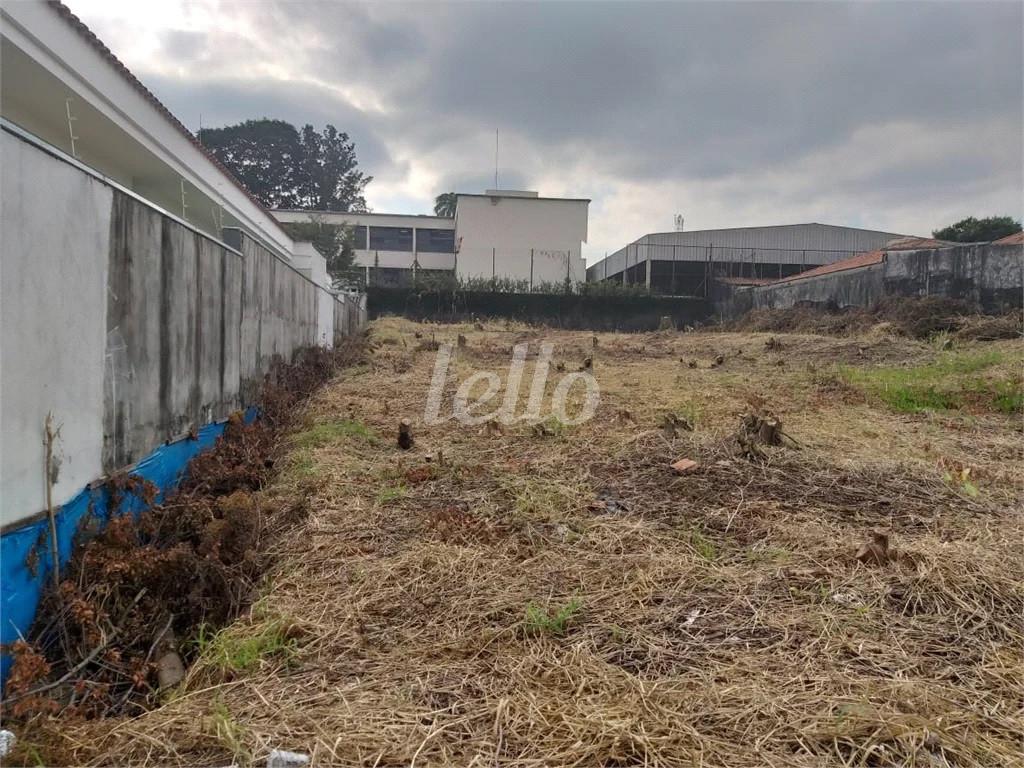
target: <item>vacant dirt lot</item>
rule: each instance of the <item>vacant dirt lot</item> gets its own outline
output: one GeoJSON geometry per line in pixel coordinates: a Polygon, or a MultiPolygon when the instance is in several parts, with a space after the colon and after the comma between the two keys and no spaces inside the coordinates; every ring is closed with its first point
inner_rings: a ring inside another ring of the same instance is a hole
{"type": "Polygon", "coordinates": [[[135,765],[261,763],[273,747],[311,753],[314,765],[998,766],[1021,763],[1024,714],[1024,526],[1021,517],[1020,341],[908,340],[875,328],[850,338],[792,334],[667,332],[638,335],[571,333],[497,323],[480,326],[425,326],[385,319],[371,328],[376,347],[368,363],[344,372],[308,404],[303,429],[289,436],[266,500],[305,498],[311,514],[285,539],[276,564],[252,610],[221,633],[200,638],[199,660],[160,708],[132,719],[65,724],[21,748],[44,750],[52,761],[135,765]],[[528,395],[540,341],[555,344],[547,394],[590,356],[602,396],[594,418],[584,424],[427,425],[423,415],[438,343],[457,343],[440,412],[449,415],[458,384],[481,369],[506,377],[513,344],[531,344],[520,400],[528,395]],[[786,436],[778,447],[735,437],[744,414],[777,417],[786,436]],[[410,419],[415,445],[405,452],[396,446],[398,422],[410,419]],[[698,463],[681,475],[669,466],[682,457],[698,463]],[[883,534],[889,545],[861,548],[883,534]]]}

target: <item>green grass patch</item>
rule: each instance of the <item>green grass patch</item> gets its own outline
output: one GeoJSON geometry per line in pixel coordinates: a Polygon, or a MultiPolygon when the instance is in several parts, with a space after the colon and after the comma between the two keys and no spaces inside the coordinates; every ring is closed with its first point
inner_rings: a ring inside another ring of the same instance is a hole
{"type": "Polygon", "coordinates": [[[717,550],[714,543],[699,531],[695,530],[690,532],[690,544],[700,557],[708,561],[713,561],[717,555],[717,550]]]}
{"type": "Polygon", "coordinates": [[[537,604],[531,603],[527,606],[524,626],[528,633],[535,634],[546,634],[558,636],[564,635],[572,621],[578,616],[582,609],[582,604],[580,600],[574,597],[566,604],[557,608],[553,611],[537,604]]]}
{"type": "Polygon", "coordinates": [[[317,473],[316,463],[310,450],[305,449],[289,454],[286,458],[285,464],[283,470],[283,475],[287,478],[302,480],[314,477],[317,473]]]}
{"type": "Polygon", "coordinates": [[[378,440],[377,435],[366,425],[358,420],[342,419],[342,420],[320,423],[310,428],[292,435],[290,440],[294,446],[300,449],[313,449],[340,442],[348,438],[357,438],[375,444],[378,440]]]}
{"type": "Polygon", "coordinates": [[[241,674],[253,671],[265,660],[291,660],[299,649],[297,641],[290,631],[290,624],[281,618],[259,626],[235,625],[214,633],[209,632],[205,625],[200,626],[195,642],[198,653],[198,663],[209,666],[222,674],[241,674]]]}
{"type": "Polygon", "coordinates": [[[499,484],[512,502],[510,511],[512,519],[521,523],[540,522],[557,522],[562,520],[580,504],[585,492],[582,488],[542,478],[514,476],[499,477],[499,484]]]}
{"type": "Polygon", "coordinates": [[[894,411],[904,413],[943,410],[955,410],[970,406],[1008,414],[1020,413],[1024,404],[1020,378],[988,378],[978,375],[990,368],[1006,362],[1006,355],[996,350],[970,353],[955,351],[942,352],[934,362],[925,365],[904,367],[862,368],[844,366],[839,369],[840,376],[847,384],[857,387],[881,400],[894,411]]]}
{"type": "Polygon", "coordinates": [[[248,764],[252,762],[252,756],[244,743],[248,733],[247,729],[236,720],[224,702],[219,696],[211,708],[207,723],[212,733],[222,746],[230,752],[239,764],[248,764]]]}
{"type": "Polygon", "coordinates": [[[379,490],[376,499],[378,505],[383,506],[389,504],[402,498],[406,495],[408,489],[403,485],[396,485],[394,486],[387,486],[379,490]]]}

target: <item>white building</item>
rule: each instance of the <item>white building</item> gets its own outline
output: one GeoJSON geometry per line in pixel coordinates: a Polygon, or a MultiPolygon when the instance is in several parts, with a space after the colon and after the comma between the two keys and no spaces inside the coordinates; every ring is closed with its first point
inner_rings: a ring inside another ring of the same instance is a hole
{"type": "Polygon", "coordinates": [[[274,214],[281,223],[297,223],[315,221],[334,226],[345,226],[353,229],[356,266],[364,268],[367,278],[389,283],[398,281],[400,277],[418,271],[451,273],[455,268],[456,254],[455,219],[432,216],[366,213],[315,212],[295,210],[274,210],[274,214]]]}
{"type": "Polygon", "coordinates": [[[4,120],[87,166],[194,227],[218,239],[225,228],[239,228],[287,261],[292,258],[295,244],[273,216],[201,146],[196,138],[67,7],[59,3],[11,2],[1,7],[2,41],[0,48],[0,113],[4,120]]]}
{"type": "Polygon", "coordinates": [[[458,245],[457,275],[464,279],[508,278],[527,282],[529,286],[583,282],[587,275],[580,245],[587,240],[589,199],[541,198],[537,192],[502,190],[489,190],[484,194],[458,194],[455,226],[458,245]]]}
{"type": "Polygon", "coordinates": [[[320,221],[326,224],[354,227],[356,265],[364,268],[368,281],[387,284],[405,283],[414,275],[448,273],[464,280],[514,280],[528,287],[584,281],[586,272],[581,248],[587,237],[589,200],[541,197],[536,191],[488,190],[483,194],[458,194],[455,219],[432,216],[367,213],[344,213],[285,210],[273,211],[280,222],[320,221]]]}

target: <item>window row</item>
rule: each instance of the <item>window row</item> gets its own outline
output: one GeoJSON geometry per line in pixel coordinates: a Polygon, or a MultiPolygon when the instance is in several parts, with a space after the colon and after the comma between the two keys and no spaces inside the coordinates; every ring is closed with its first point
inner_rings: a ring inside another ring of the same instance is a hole
{"type": "Polygon", "coordinates": [[[413,228],[372,226],[355,226],[354,231],[354,249],[359,250],[380,250],[406,252],[412,252],[415,239],[415,251],[426,253],[455,253],[455,230],[445,229],[431,229],[419,228],[415,229],[415,238],[413,228]]]}

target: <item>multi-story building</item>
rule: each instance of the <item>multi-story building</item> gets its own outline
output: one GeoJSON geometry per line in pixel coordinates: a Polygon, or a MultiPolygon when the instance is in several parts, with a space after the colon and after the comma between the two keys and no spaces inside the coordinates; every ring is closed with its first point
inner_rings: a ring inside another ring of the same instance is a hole
{"type": "Polygon", "coordinates": [[[589,200],[540,197],[537,192],[512,190],[488,190],[483,194],[458,194],[454,219],[423,215],[278,210],[273,213],[283,223],[314,221],[353,228],[355,264],[363,269],[367,283],[389,285],[403,284],[433,275],[450,275],[462,280],[513,280],[528,289],[547,284],[575,283],[585,281],[585,264],[580,250],[587,237],[589,200]]]}

